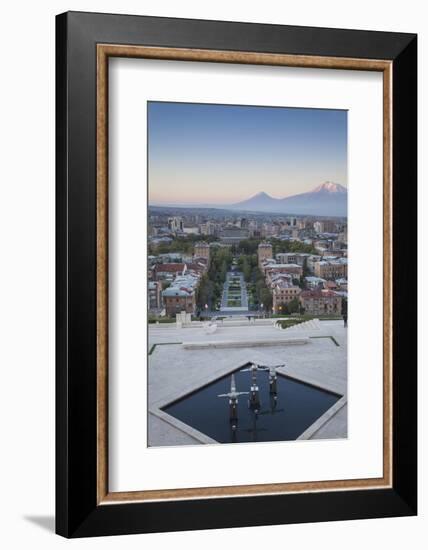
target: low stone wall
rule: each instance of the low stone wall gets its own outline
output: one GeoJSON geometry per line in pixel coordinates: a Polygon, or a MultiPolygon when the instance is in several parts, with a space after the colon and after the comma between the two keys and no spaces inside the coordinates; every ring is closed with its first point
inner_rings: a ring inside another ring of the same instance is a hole
{"type": "Polygon", "coordinates": [[[182,345],[183,348],[189,350],[195,350],[215,348],[217,349],[226,348],[238,348],[261,347],[283,346],[292,345],[302,345],[307,344],[310,342],[309,338],[304,337],[300,338],[281,338],[257,340],[232,340],[216,341],[194,342],[184,342],[182,345]]]}
{"type": "MultiPolygon", "coordinates": [[[[250,321],[247,319],[227,319],[223,320],[219,319],[213,320],[213,321],[219,328],[248,326],[274,326],[278,319],[266,318],[268,319],[256,319],[252,318],[250,321]]],[[[203,326],[203,321],[192,321],[189,323],[182,323],[176,328],[199,328],[203,326]]]]}

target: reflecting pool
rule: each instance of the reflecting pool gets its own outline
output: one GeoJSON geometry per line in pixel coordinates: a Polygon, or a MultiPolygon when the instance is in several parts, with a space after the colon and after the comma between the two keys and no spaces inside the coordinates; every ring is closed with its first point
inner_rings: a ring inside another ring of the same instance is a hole
{"type": "Polygon", "coordinates": [[[162,408],[165,412],[221,443],[260,442],[295,440],[323,414],[339,400],[341,396],[277,373],[274,384],[271,370],[251,370],[251,365],[246,365],[231,373],[162,408]]]}

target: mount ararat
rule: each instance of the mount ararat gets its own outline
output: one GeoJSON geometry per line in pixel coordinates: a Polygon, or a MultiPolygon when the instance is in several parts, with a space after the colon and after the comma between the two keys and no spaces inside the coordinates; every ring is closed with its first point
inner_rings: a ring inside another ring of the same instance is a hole
{"type": "Polygon", "coordinates": [[[223,208],[234,210],[291,214],[302,215],[343,216],[347,216],[347,189],[342,185],[331,182],[325,182],[308,192],[298,194],[283,198],[274,198],[263,191],[243,201],[229,205],[224,205],[223,208]]]}

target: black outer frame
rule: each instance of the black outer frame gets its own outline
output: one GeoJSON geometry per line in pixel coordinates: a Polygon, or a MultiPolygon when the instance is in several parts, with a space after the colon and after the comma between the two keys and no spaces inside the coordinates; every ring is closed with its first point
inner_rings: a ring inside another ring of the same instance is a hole
{"type": "Polygon", "coordinates": [[[73,12],[67,12],[56,17],[56,382],[56,533],[66,537],[76,537],[341,520],[416,515],[417,509],[417,414],[416,300],[409,301],[402,289],[416,283],[417,178],[417,35],[411,34],[301,27],[73,12]],[[97,505],[96,359],[96,43],[156,46],[393,60],[393,420],[393,488],[156,502],[97,505]]]}

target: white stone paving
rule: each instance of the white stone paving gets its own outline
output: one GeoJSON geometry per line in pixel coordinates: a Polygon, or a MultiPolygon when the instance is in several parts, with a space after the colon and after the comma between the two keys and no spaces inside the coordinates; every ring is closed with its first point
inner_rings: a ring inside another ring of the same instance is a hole
{"type": "MultiPolygon", "coordinates": [[[[219,326],[215,333],[208,335],[198,323],[193,323],[191,328],[176,328],[175,324],[154,325],[149,326],[149,349],[155,344],[165,344],[156,346],[149,358],[149,410],[154,414],[149,414],[149,445],[166,445],[199,444],[198,439],[187,434],[159,418],[160,408],[248,362],[256,362],[262,364],[285,364],[278,371],[298,379],[338,393],[345,396],[344,403],[347,395],[347,332],[342,321],[321,321],[293,333],[291,329],[279,330],[272,323],[259,325],[247,323],[242,326],[219,326]],[[286,338],[308,338],[308,343],[304,345],[265,345],[259,348],[250,346],[252,341],[259,340],[285,339],[286,338]],[[231,348],[186,349],[180,343],[187,342],[231,342],[231,348]],[[249,342],[249,347],[233,347],[234,340],[245,346],[245,341],[249,342]],[[331,337],[335,339],[339,346],[335,344],[331,337]]],[[[347,436],[346,404],[309,437],[312,438],[338,438],[347,436]]]]}

